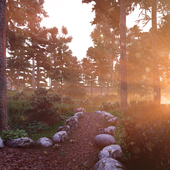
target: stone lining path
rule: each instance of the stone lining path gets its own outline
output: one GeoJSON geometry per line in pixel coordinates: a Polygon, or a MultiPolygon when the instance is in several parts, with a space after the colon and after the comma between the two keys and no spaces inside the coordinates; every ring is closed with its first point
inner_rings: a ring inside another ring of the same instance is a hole
{"type": "MultiPolygon", "coordinates": [[[[8,170],[10,164],[10,168],[15,169],[15,168],[20,169],[26,168],[31,169],[48,169],[71,170],[93,170],[94,166],[99,160],[98,155],[101,149],[97,147],[94,139],[99,133],[99,129],[108,127],[107,120],[98,113],[87,113],[85,112],[82,119],[79,119],[78,128],[70,131],[71,132],[67,141],[63,143],[59,143],[58,149],[54,149],[53,147],[37,149],[38,148],[31,148],[27,149],[21,148],[9,148],[5,146],[4,148],[0,150],[1,154],[0,155],[0,168],[7,168],[8,170]],[[21,159],[24,164],[21,164],[21,159]],[[5,159],[7,162],[2,161],[5,159]],[[11,155],[13,156],[8,156],[11,155]]],[[[94,170],[100,170],[100,166],[98,168],[94,170]]]]}

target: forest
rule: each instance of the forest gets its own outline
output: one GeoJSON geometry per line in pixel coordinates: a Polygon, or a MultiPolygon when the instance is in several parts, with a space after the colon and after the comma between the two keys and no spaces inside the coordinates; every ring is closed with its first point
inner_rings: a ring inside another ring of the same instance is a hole
{"type": "MultiPolygon", "coordinates": [[[[170,115],[169,106],[170,100],[169,93],[170,69],[170,0],[81,0],[84,4],[94,2],[93,9],[95,12],[95,17],[91,24],[96,26],[90,36],[94,45],[89,47],[83,59],[79,61],[78,56],[73,56],[72,51],[69,47],[69,43],[72,42],[73,37],[69,35],[69,31],[64,25],[60,31],[57,27],[48,28],[40,26],[43,18],[48,17],[48,13],[43,9],[44,0],[0,0],[0,119],[0,130],[8,130],[16,124],[22,124],[27,118],[27,121],[43,121],[48,124],[53,125],[58,121],[64,120],[73,114],[72,110],[76,107],[83,107],[88,112],[93,112],[97,109],[107,111],[113,114],[119,115],[122,125],[119,131],[120,144],[126,156],[125,165],[133,170],[137,167],[141,170],[149,170],[155,163],[154,169],[164,169],[168,170],[170,166],[170,148],[168,145],[170,128],[169,127],[170,115]],[[139,19],[132,28],[126,28],[126,17],[132,13],[138,6],[140,10],[139,19]],[[14,92],[10,89],[6,89],[6,81],[3,77],[9,77],[13,80],[14,92]],[[152,23],[150,30],[145,33],[139,25],[145,26],[150,22],[152,23]],[[24,119],[24,114],[28,116],[30,110],[39,115],[33,115],[24,119]],[[119,107],[115,109],[114,102],[119,102],[119,107]],[[43,111],[45,110],[50,112],[51,118],[43,111]],[[56,121],[51,119],[57,113],[56,121]],[[8,56],[4,57],[7,50],[8,56]],[[35,110],[37,106],[40,110],[35,110]],[[140,132],[141,135],[135,135],[140,132]],[[166,150],[162,145],[166,146],[166,150]]],[[[83,41],[79,43],[83,46],[83,41]]]]}

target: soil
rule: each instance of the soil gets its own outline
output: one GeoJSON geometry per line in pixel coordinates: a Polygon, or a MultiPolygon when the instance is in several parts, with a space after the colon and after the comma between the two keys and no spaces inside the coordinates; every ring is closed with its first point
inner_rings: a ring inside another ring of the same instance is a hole
{"type": "Polygon", "coordinates": [[[72,130],[68,140],[68,141],[59,144],[61,145],[58,150],[54,150],[52,147],[48,148],[40,148],[42,149],[34,148],[9,148],[6,146],[0,150],[0,170],[16,170],[20,169],[25,170],[27,169],[48,170],[92,170],[94,166],[98,161],[98,156],[99,150],[94,141],[95,136],[98,135],[98,129],[107,127],[106,121],[100,116],[96,113],[84,113],[84,117],[79,120],[79,125],[78,129],[72,130]],[[74,142],[69,141],[74,139],[74,142]]]}

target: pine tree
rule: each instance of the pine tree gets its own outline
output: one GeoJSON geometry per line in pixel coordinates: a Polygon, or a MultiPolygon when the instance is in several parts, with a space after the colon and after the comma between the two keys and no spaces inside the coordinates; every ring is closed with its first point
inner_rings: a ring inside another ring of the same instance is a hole
{"type": "Polygon", "coordinates": [[[6,1],[4,0],[0,0],[0,34],[0,133],[3,130],[9,130],[10,128],[7,123],[7,99],[6,82],[6,29],[5,25],[6,17],[6,1]]]}

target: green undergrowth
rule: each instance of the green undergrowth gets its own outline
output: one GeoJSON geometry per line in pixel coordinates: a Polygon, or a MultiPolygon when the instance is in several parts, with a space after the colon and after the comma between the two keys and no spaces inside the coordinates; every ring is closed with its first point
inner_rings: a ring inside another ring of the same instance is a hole
{"type": "Polygon", "coordinates": [[[50,126],[45,130],[39,133],[35,134],[30,134],[29,137],[30,138],[35,142],[40,138],[43,137],[52,138],[52,137],[56,132],[57,134],[57,131],[60,126],[64,125],[64,121],[59,121],[59,122],[52,126],[50,126]]]}

